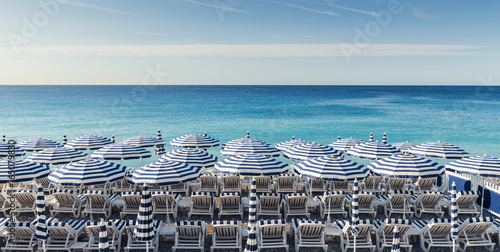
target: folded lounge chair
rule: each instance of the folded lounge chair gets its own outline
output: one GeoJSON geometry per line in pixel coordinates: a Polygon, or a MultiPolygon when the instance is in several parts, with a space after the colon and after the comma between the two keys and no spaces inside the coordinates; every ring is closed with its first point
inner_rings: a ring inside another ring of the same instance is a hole
{"type": "Polygon", "coordinates": [[[383,202],[384,207],[384,211],[385,217],[389,218],[393,213],[408,214],[413,217],[413,211],[411,211],[410,202],[411,197],[413,197],[413,191],[403,191],[395,190],[397,191],[392,191],[387,195],[380,195],[376,197],[383,202]]]}
{"type": "Polygon", "coordinates": [[[199,221],[177,221],[175,228],[176,230],[174,238],[174,245],[171,250],[174,252],[179,249],[194,250],[199,250],[202,252],[204,251],[206,231],[206,223],[199,221]]]}
{"type": "Polygon", "coordinates": [[[157,214],[172,214],[175,220],[176,217],[177,219],[178,209],[178,203],[180,199],[182,199],[181,195],[179,194],[175,194],[171,192],[159,191],[155,191],[151,193],[152,195],[153,212],[153,216],[157,214]]]}
{"type": "Polygon", "coordinates": [[[237,249],[241,252],[242,248],[241,223],[238,221],[233,220],[229,221],[212,221],[212,245],[209,250],[212,252],[216,249],[237,249]]]}
{"type": "Polygon", "coordinates": [[[271,193],[271,178],[268,176],[257,176],[255,177],[256,183],[256,187],[257,193],[271,193]]]}
{"type": "Polygon", "coordinates": [[[275,189],[276,193],[295,193],[295,187],[294,182],[295,184],[296,179],[295,175],[291,174],[282,174],[276,179],[275,184],[275,189]]]}
{"type": "MultiPolygon", "coordinates": [[[[358,207],[359,213],[363,213],[372,215],[375,218],[377,214],[377,210],[374,205],[373,202],[375,198],[375,197],[374,193],[370,192],[359,192],[358,197],[358,207]]],[[[346,195],[345,197],[347,206],[349,207],[349,211],[351,215],[352,213],[352,195],[346,195]]]]}
{"type": "Polygon", "coordinates": [[[222,179],[222,187],[221,192],[237,192],[241,193],[241,180],[239,176],[235,176],[230,175],[226,176],[223,176],[222,179]]]}
{"type": "Polygon", "coordinates": [[[436,177],[430,178],[423,178],[419,177],[417,181],[415,183],[415,188],[417,192],[428,191],[437,191],[436,183],[437,179],[436,177]]]}
{"type": "Polygon", "coordinates": [[[386,189],[384,190],[387,192],[396,191],[400,191],[405,190],[407,179],[405,178],[389,178],[386,183],[381,184],[382,187],[386,189]]]}
{"type": "Polygon", "coordinates": [[[36,196],[33,190],[19,190],[14,193],[14,195],[16,207],[14,211],[13,212],[14,214],[25,213],[32,213],[36,214],[35,210],[36,202],[36,196]]]}
{"type": "Polygon", "coordinates": [[[198,191],[203,192],[210,192],[214,193],[215,196],[217,196],[219,191],[218,177],[215,175],[203,175],[199,177],[200,181],[200,186],[198,191]]]}
{"type": "Polygon", "coordinates": [[[282,195],[278,193],[263,193],[262,195],[258,196],[257,211],[256,216],[257,214],[257,218],[261,215],[277,216],[280,217],[282,216],[281,210],[282,204],[282,195]]]}
{"type": "Polygon", "coordinates": [[[310,192],[321,192],[323,193],[327,191],[328,189],[328,183],[324,181],[324,180],[320,178],[321,179],[308,179],[307,182],[307,191],[310,192]]]}
{"type": "Polygon", "coordinates": [[[168,191],[175,193],[181,194],[182,193],[187,196],[189,193],[189,182],[184,183],[180,182],[180,183],[173,185],[169,185],[168,187],[168,191]]]}
{"type": "Polygon", "coordinates": [[[361,189],[362,187],[362,191],[376,193],[380,193],[382,192],[381,185],[382,177],[376,176],[370,176],[366,178],[365,178],[363,182],[360,187],[361,189]]]}
{"type": "MultiPolygon", "coordinates": [[[[481,214],[480,213],[476,204],[476,200],[477,200],[480,194],[476,191],[459,191],[461,192],[457,192],[457,198],[456,198],[458,214],[469,214],[476,215],[477,217],[481,214]]],[[[451,204],[451,195],[449,195],[442,197],[451,204]]],[[[449,207],[449,213],[451,216],[451,207],[449,207]]]]}
{"type": "Polygon", "coordinates": [[[120,217],[122,218],[126,215],[137,215],[137,214],[139,210],[141,197],[141,193],[139,192],[123,191],[122,194],[122,198],[124,202],[124,205],[122,210],[120,213],[120,217]]]}
{"type": "Polygon", "coordinates": [[[262,220],[258,221],[257,238],[259,251],[262,249],[285,248],[287,252],[289,251],[289,247],[287,243],[286,220],[284,219],[275,219],[273,220],[262,220]]]}
{"type": "Polygon", "coordinates": [[[348,192],[350,192],[349,184],[350,183],[346,180],[342,181],[331,181],[330,183],[331,191],[333,191],[338,190],[336,191],[342,190],[348,192]]]}
{"type": "Polygon", "coordinates": [[[85,205],[86,201],[84,195],[77,195],[74,190],[60,189],[54,189],[52,194],[56,201],[56,203],[51,211],[51,216],[53,216],[57,213],[61,212],[66,213],[73,213],[74,218],[78,218],[80,215],[82,207],[85,205]]]}
{"type": "Polygon", "coordinates": [[[106,195],[105,191],[97,190],[88,190],[83,193],[86,200],[85,208],[82,213],[86,215],[90,213],[95,214],[104,214],[105,218],[109,218],[111,214],[112,208],[112,202],[119,197],[115,194],[111,195],[106,195]]]}
{"type": "Polygon", "coordinates": [[[325,222],[321,221],[314,220],[308,219],[292,219],[292,223],[294,236],[295,251],[299,251],[300,247],[318,247],[322,248],[326,252],[329,246],[325,243],[325,233],[324,233],[326,226],[325,222]]]}

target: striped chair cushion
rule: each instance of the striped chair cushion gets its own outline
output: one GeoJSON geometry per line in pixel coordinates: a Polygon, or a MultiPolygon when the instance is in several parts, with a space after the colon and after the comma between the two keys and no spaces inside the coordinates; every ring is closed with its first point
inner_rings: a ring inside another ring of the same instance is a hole
{"type": "Polygon", "coordinates": [[[426,195],[442,195],[444,194],[440,192],[428,191],[422,191],[422,193],[417,195],[413,195],[411,199],[410,198],[410,203],[414,204],[418,202],[420,199],[426,195]]]}
{"type": "Polygon", "coordinates": [[[128,191],[124,191],[123,193],[122,191],[122,196],[135,196],[139,195],[140,197],[141,193],[142,192],[134,192],[128,191]]]}
{"type": "MultiPolygon", "coordinates": [[[[351,226],[352,224],[352,220],[339,220],[334,223],[342,230],[347,226],[351,226]]],[[[360,224],[364,224],[371,225],[369,224],[373,225],[374,223],[372,219],[365,219],[361,220],[360,218],[359,223],[360,224]]]]}
{"type": "Polygon", "coordinates": [[[110,194],[112,195],[108,195],[109,200],[112,201],[116,200],[120,195],[116,194],[110,194]]]}
{"type": "Polygon", "coordinates": [[[27,222],[16,222],[18,221],[13,222],[9,219],[10,220],[6,221],[5,226],[9,227],[24,228],[29,228],[33,226],[36,222],[37,218],[34,218],[27,222]],[[11,224],[13,223],[14,225],[11,224]]]}
{"type": "Polygon", "coordinates": [[[33,190],[17,190],[16,193],[33,193],[33,190]]]}
{"type": "MultiPolygon", "coordinates": [[[[458,192],[457,193],[457,198],[458,196],[467,195],[480,195],[479,191],[460,191],[458,192]]],[[[451,198],[451,195],[450,196],[451,198]]]]}
{"type": "Polygon", "coordinates": [[[201,226],[203,225],[203,221],[199,220],[197,221],[176,221],[176,226],[201,226]]]}
{"type": "Polygon", "coordinates": [[[0,229],[4,227],[11,219],[12,218],[0,218],[0,229]]]}
{"type": "Polygon", "coordinates": [[[389,198],[389,196],[387,195],[377,195],[376,198],[381,201],[383,202],[387,202],[389,198]]]}
{"type": "Polygon", "coordinates": [[[279,177],[294,177],[297,175],[293,174],[283,174],[279,175],[279,177]]]}
{"type": "MultiPolygon", "coordinates": [[[[134,227],[136,224],[136,219],[132,220],[125,220],[124,222],[124,226],[127,227],[134,227]]],[[[159,227],[161,222],[160,220],[154,220],[153,222],[153,226],[155,229],[156,231],[159,227]]]]}
{"type": "Polygon", "coordinates": [[[308,194],[306,193],[288,193],[290,194],[286,194],[285,197],[285,198],[294,197],[308,197],[308,194]]]}
{"type": "Polygon", "coordinates": [[[285,219],[271,219],[267,220],[259,220],[259,225],[270,225],[274,224],[283,225],[287,224],[285,219]]]}
{"type": "Polygon", "coordinates": [[[324,195],[344,195],[346,194],[345,191],[341,190],[335,190],[337,191],[333,191],[325,192],[324,195]]]}
{"type": "Polygon", "coordinates": [[[65,220],[67,221],[59,222],[55,222],[47,223],[47,226],[50,227],[67,227],[73,230],[74,231],[76,231],[85,226],[87,222],[87,220],[65,220]]]}
{"type": "Polygon", "coordinates": [[[89,194],[104,195],[105,193],[105,191],[99,190],[86,190],[85,189],[84,194],[89,194]]]}
{"type": "MultiPolygon", "coordinates": [[[[118,231],[123,230],[127,222],[127,220],[115,219],[111,219],[103,222],[107,226],[115,226],[118,231]]],[[[98,226],[102,225],[100,221],[87,221],[86,225],[88,226],[86,227],[98,226]]]]}
{"type": "MultiPolygon", "coordinates": [[[[357,195],[359,196],[364,195],[374,195],[374,193],[370,192],[361,192],[357,195]]],[[[352,196],[353,195],[349,194],[345,196],[346,200],[350,202],[352,200],[352,196]]]]}
{"type": "Polygon", "coordinates": [[[412,225],[412,220],[408,219],[399,219],[391,218],[387,218],[384,220],[378,221],[374,221],[374,225],[376,229],[378,229],[383,226],[388,225],[394,224],[407,225],[412,225]]]}
{"type": "Polygon", "coordinates": [[[53,193],[58,193],[69,194],[73,194],[74,192],[73,190],[69,189],[55,189],[54,188],[53,193]]]}
{"type": "Polygon", "coordinates": [[[468,219],[468,223],[472,223],[487,222],[494,222],[494,218],[492,217],[475,217],[466,219],[467,221],[468,219]]]}
{"type": "Polygon", "coordinates": [[[221,197],[226,196],[241,196],[240,193],[241,192],[224,192],[220,194],[221,197]]]}
{"type": "Polygon", "coordinates": [[[262,195],[258,195],[256,196],[260,199],[262,197],[278,197],[282,198],[282,194],[280,193],[262,193],[262,195]]]}
{"type": "Polygon", "coordinates": [[[212,222],[212,225],[238,225],[241,223],[237,220],[216,220],[212,222]]]}
{"type": "Polygon", "coordinates": [[[428,221],[426,220],[413,220],[413,226],[419,230],[423,230],[426,226],[430,226],[432,224],[450,224],[451,226],[451,219],[447,218],[434,218],[428,221]]]}
{"type": "Polygon", "coordinates": [[[293,224],[294,228],[298,228],[300,224],[308,223],[315,224],[326,225],[326,223],[324,221],[320,221],[312,219],[292,219],[292,226],[293,224]]]}
{"type": "Polygon", "coordinates": [[[410,195],[414,195],[414,193],[415,192],[411,191],[397,190],[393,190],[388,193],[390,194],[401,194],[410,195]]]}
{"type": "Polygon", "coordinates": [[[212,193],[210,192],[206,192],[194,191],[193,193],[192,191],[192,196],[212,196],[212,193]]]}
{"type": "Polygon", "coordinates": [[[174,193],[170,191],[151,191],[151,194],[154,195],[174,195],[174,193]]]}
{"type": "Polygon", "coordinates": [[[494,226],[498,228],[500,228],[500,219],[495,219],[493,223],[494,226]]]}

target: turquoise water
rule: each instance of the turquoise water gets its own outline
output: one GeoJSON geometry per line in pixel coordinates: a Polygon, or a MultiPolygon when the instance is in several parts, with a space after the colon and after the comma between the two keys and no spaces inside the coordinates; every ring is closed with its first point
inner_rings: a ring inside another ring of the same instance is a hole
{"type": "MultiPolygon", "coordinates": [[[[250,131],[252,137],[274,144],[295,137],[326,144],[336,140],[339,135],[343,138],[352,137],[367,140],[371,131],[379,142],[386,131],[389,143],[407,141],[421,143],[439,140],[457,145],[474,155],[488,155],[500,157],[500,88],[479,86],[464,87],[368,86],[0,86],[0,134],[19,141],[40,137],[47,138],[61,142],[65,133],[69,140],[89,133],[110,137],[114,134],[117,142],[139,134],[155,136],[157,129],[161,129],[163,138],[168,141],[180,135],[205,132],[223,142],[246,136],[246,131],[250,131]]],[[[138,166],[141,162],[132,160],[123,163],[132,166],[138,166]]],[[[221,148],[211,148],[209,152],[217,155],[221,148]]],[[[144,163],[156,161],[157,157],[153,156],[144,163]]]]}

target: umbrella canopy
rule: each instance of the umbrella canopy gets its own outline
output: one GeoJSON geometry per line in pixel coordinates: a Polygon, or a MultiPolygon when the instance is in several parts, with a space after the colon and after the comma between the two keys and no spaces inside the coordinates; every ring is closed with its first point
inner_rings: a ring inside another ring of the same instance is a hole
{"type": "Polygon", "coordinates": [[[101,158],[107,160],[125,160],[134,159],[147,158],[151,157],[151,152],[143,148],[128,144],[121,143],[119,144],[115,144],[109,145],[98,150],[91,154],[91,157],[96,158],[101,158]]]}
{"type": "Polygon", "coordinates": [[[0,142],[0,158],[4,158],[8,156],[9,156],[9,151],[15,150],[15,153],[12,155],[16,157],[23,156],[26,152],[27,151],[19,147],[15,146],[11,149],[8,147],[12,145],[10,145],[2,142],[1,144],[0,142]]]}
{"type": "Polygon", "coordinates": [[[359,144],[349,149],[347,152],[348,155],[359,158],[364,159],[376,160],[397,154],[402,154],[398,149],[391,145],[380,143],[382,142],[367,142],[359,144]]]}
{"type": "Polygon", "coordinates": [[[35,238],[43,242],[47,241],[49,234],[48,230],[47,229],[46,219],[45,206],[45,198],[43,188],[42,186],[38,186],[37,191],[36,205],[36,209],[37,221],[35,227],[35,238]]]}
{"type": "MultiPolygon", "coordinates": [[[[164,144],[160,144],[156,146],[155,150],[155,154],[159,156],[166,153],[165,149],[164,144]]],[[[160,129],[158,129],[157,135],[157,139],[160,140],[162,140],[162,137],[160,129]]]]}
{"type": "Polygon", "coordinates": [[[256,186],[256,182],[254,177],[252,181],[250,189],[250,193],[249,198],[250,196],[249,207],[249,216],[247,230],[248,228],[248,237],[247,242],[245,248],[245,252],[256,251],[258,251],[258,246],[256,236],[256,219],[257,205],[256,186]]]}
{"type": "MultiPolygon", "coordinates": [[[[144,136],[140,135],[138,136],[132,137],[125,140],[121,143],[128,144],[140,147],[151,147],[159,145],[165,145],[165,141],[156,137],[144,136]]],[[[160,136],[161,138],[161,134],[160,132],[160,136]]]]}
{"type": "Polygon", "coordinates": [[[330,144],[328,145],[334,149],[341,151],[346,151],[352,147],[361,143],[365,143],[363,142],[365,141],[353,138],[349,138],[345,139],[340,139],[337,141],[330,144]]]}
{"type": "Polygon", "coordinates": [[[161,162],[165,161],[178,162],[189,164],[189,165],[201,168],[209,168],[214,166],[218,159],[213,155],[207,152],[200,150],[188,148],[181,148],[167,153],[160,156],[159,161],[161,162]]]}
{"type": "Polygon", "coordinates": [[[105,224],[103,219],[102,218],[99,227],[99,239],[98,252],[109,252],[109,245],[107,231],[106,224],[105,224]]]}
{"type": "Polygon", "coordinates": [[[458,237],[458,226],[459,228],[458,219],[458,208],[456,200],[457,197],[456,192],[456,186],[455,182],[452,183],[451,192],[451,215],[451,239],[452,237],[454,244],[455,242],[455,241],[458,237]]]}
{"type": "Polygon", "coordinates": [[[314,158],[295,165],[295,172],[305,177],[313,179],[320,179],[332,181],[345,181],[343,180],[353,181],[357,179],[361,180],[369,176],[370,170],[362,165],[349,160],[344,159],[334,155],[329,155],[331,156],[326,156],[314,158]]]}
{"type": "Polygon", "coordinates": [[[2,142],[5,143],[6,141],[5,133],[2,137],[2,142]]]}
{"type": "Polygon", "coordinates": [[[227,145],[225,148],[220,151],[223,156],[233,156],[253,153],[267,156],[276,157],[280,156],[280,151],[276,149],[270,145],[266,143],[260,142],[248,142],[244,143],[227,145]]]}
{"type": "Polygon", "coordinates": [[[88,160],[84,160],[68,164],[61,167],[49,175],[49,180],[51,183],[69,186],[78,186],[83,185],[87,186],[92,185],[104,184],[108,182],[113,182],[122,179],[125,175],[127,167],[114,163],[98,159],[92,159],[88,160]]]}
{"type": "Polygon", "coordinates": [[[28,161],[24,160],[12,160],[8,161],[3,159],[0,163],[0,183],[3,184],[10,182],[23,182],[32,181],[34,178],[39,179],[47,177],[50,173],[50,168],[46,165],[28,161]],[[12,170],[16,171],[15,172],[15,176],[12,176],[12,170]]]}
{"type": "Polygon", "coordinates": [[[417,145],[409,149],[408,152],[415,155],[425,156],[435,158],[458,159],[465,158],[471,155],[458,147],[451,144],[445,143],[438,141],[439,142],[428,143],[417,145]]]}
{"type": "Polygon", "coordinates": [[[195,134],[186,135],[178,137],[170,141],[170,145],[173,147],[177,147],[196,148],[196,147],[201,148],[205,148],[217,146],[220,144],[220,141],[216,139],[205,134],[206,135],[201,135],[194,133],[195,134]]]}
{"type": "Polygon", "coordinates": [[[269,144],[261,140],[255,139],[250,137],[250,134],[247,130],[247,135],[243,138],[235,139],[230,141],[226,143],[221,145],[222,150],[223,149],[227,146],[233,145],[236,144],[248,143],[252,142],[261,143],[268,145],[270,145],[269,144]]]}
{"type": "Polygon", "coordinates": [[[396,225],[394,228],[393,235],[393,239],[392,243],[391,252],[400,252],[400,237],[399,233],[398,228],[396,225]]]}
{"type": "Polygon", "coordinates": [[[324,145],[312,142],[314,143],[309,143],[297,145],[288,149],[284,151],[284,156],[290,159],[295,160],[307,160],[312,159],[318,157],[329,155],[334,155],[340,157],[343,155],[342,151],[336,150],[329,146],[324,145]]]}
{"type": "Polygon", "coordinates": [[[403,152],[406,152],[411,148],[417,145],[413,143],[411,143],[407,141],[408,142],[402,142],[391,144],[398,149],[403,152]]]}
{"type": "Polygon", "coordinates": [[[382,143],[387,144],[386,132],[385,134],[384,132],[383,136],[382,143]]]}
{"type": "Polygon", "coordinates": [[[372,133],[370,133],[369,142],[374,142],[374,138],[372,133]]]}
{"type": "Polygon", "coordinates": [[[282,174],[288,170],[288,164],[279,161],[275,159],[258,154],[251,153],[232,157],[226,159],[215,164],[215,170],[224,174],[228,174],[235,175],[237,174],[245,176],[261,176],[259,175],[269,176],[282,174]]]}
{"type": "Polygon", "coordinates": [[[99,149],[108,145],[113,144],[113,141],[105,137],[93,135],[84,135],[86,136],[81,136],[72,140],[65,145],[65,147],[69,147],[78,150],[92,150],[99,149]]]}
{"type": "Polygon", "coordinates": [[[181,182],[186,182],[190,181],[195,180],[200,176],[201,169],[184,163],[165,161],[161,162],[157,162],[149,164],[133,171],[132,174],[132,180],[129,182],[139,185],[158,185],[162,186],[171,185],[177,184],[181,182]]]}
{"type": "Polygon", "coordinates": [[[359,195],[358,186],[358,182],[356,178],[353,185],[352,198],[352,207],[351,226],[351,233],[356,237],[359,233],[358,225],[359,223],[359,202],[358,193],[359,195]]]}
{"type": "Polygon", "coordinates": [[[62,144],[64,145],[68,143],[68,141],[66,135],[63,135],[63,139],[62,144]]]}
{"type": "Polygon", "coordinates": [[[43,150],[35,153],[27,157],[25,160],[35,162],[46,164],[55,165],[66,164],[72,162],[83,160],[87,159],[88,154],[80,151],[69,148],[63,147],[52,148],[43,150]]]}
{"type": "Polygon", "coordinates": [[[479,156],[464,158],[447,164],[446,169],[450,171],[455,172],[476,176],[485,177],[500,177],[500,159],[498,158],[488,156],[484,155],[485,156],[479,156]]]}
{"type": "Polygon", "coordinates": [[[385,177],[408,178],[419,178],[417,177],[426,178],[437,177],[443,175],[445,171],[444,166],[440,165],[436,162],[420,156],[397,154],[399,155],[390,156],[379,160],[368,165],[368,167],[374,174],[385,177]]]}
{"type": "Polygon", "coordinates": [[[275,148],[281,151],[284,151],[294,146],[307,143],[311,143],[308,141],[299,139],[297,140],[296,141],[292,135],[292,139],[291,140],[282,142],[275,145],[275,148]]]}
{"type": "Polygon", "coordinates": [[[141,195],[139,210],[136,221],[136,226],[135,224],[133,236],[136,241],[145,242],[149,242],[155,239],[155,229],[153,219],[153,215],[152,198],[147,186],[144,186],[141,195]]]}
{"type": "Polygon", "coordinates": [[[18,144],[18,148],[19,147],[28,151],[38,151],[50,148],[61,147],[63,145],[52,140],[40,138],[36,138],[38,139],[32,139],[24,141],[18,144]]]}

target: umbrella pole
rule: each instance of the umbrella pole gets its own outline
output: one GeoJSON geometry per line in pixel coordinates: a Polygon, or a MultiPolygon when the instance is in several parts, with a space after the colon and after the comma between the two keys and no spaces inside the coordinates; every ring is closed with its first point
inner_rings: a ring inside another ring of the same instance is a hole
{"type": "Polygon", "coordinates": [[[354,236],[354,241],[353,252],[356,252],[356,236],[354,236]]]}
{"type": "Polygon", "coordinates": [[[167,221],[168,226],[170,223],[169,213],[168,194],[166,197],[166,205],[167,221]]]}
{"type": "Polygon", "coordinates": [[[481,217],[483,217],[484,200],[484,188],[485,186],[484,179],[482,179],[482,190],[481,205],[481,217]]]}
{"type": "Polygon", "coordinates": [[[452,252],[456,252],[456,248],[455,239],[452,239],[453,244],[453,248],[452,252]]]}

